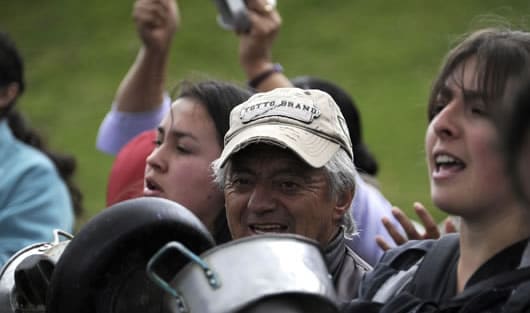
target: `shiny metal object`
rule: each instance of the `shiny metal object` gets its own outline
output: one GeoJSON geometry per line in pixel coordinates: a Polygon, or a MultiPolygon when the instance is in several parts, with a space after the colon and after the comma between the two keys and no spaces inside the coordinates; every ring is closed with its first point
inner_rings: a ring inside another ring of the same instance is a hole
{"type": "Polygon", "coordinates": [[[229,30],[235,30],[242,33],[247,33],[251,27],[251,23],[247,13],[246,5],[244,0],[214,0],[216,6],[219,13],[217,17],[217,21],[220,26],[224,29],[229,30]]]}
{"type": "MultiPolygon", "coordinates": [[[[312,307],[305,312],[336,312],[336,292],[319,248],[315,242],[296,235],[277,235],[253,236],[233,241],[213,248],[198,256],[194,255],[189,258],[191,262],[184,267],[171,282],[165,282],[159,277],[152,280],[172,296],[171,313],[234,313],[261,300],[285,296],[311,299],[312,307]]],[[[174,249],[181,251],[181,244],[173,242],[166,245],[151,259],[147,268],[148,274],[151,278],[158,276],[153,271],[152,266],[166,251],[174,249]]]]}
{"type": "Polygon", "coordinates": [[[45,312],[45,305],[44,301],[46,292],[45,286],[49,278],[45,275],[50,274],[65,248],[73,237],[71,234],[61,230],[55,230],[53,242],[49,243],[41,243],[30,245],[14,254],[4,265],[0,271],[0,312],[5,313],[32,313],[45,312]],[[32,271],[40,275],[30,275],[24,278],[24,287],[16,283],[15,274],[17,270],[21,271],[23,267],[27,271],[32,271]],[[42,271],[41,265],[50,270],[50,272],[42,271]],[[30,268],[32,263],[35,267],[34,269],[30,268]],[[67,240],[60,240],[62,236],[67,240]],[[28,266],[28,261],[32,261],[28,266]]]}

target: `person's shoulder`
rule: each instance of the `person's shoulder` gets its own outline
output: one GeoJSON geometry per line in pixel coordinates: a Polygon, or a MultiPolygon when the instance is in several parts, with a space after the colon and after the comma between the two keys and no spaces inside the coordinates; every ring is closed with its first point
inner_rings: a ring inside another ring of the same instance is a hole
{"type": "Polygon", "coordinates": [[[4,174],[12,179],[21,180],[28,182],[38,179],[40,181],[44,178],[50,181],[60,180],[59,174],[51,159],[41,151],[31,146],[17,140],[11,148],[11,151],[7,160],[5,160],[4,174]]]}
{"type": "Polygon", "coordinates": [[[410,278],[414,276],[419,264],[423,259],[426,254],[432,247],[437,240],[411,240],[400,246],[387,250],[379,261],[370,272],[366,273],[362,281],[359,293],[359,298],[364,299],[378,299],[381,297],[387,299],[410,282],[410,278]]]}
{"type": "Polygon", "coordinates": [[[55,167],[51,159],[42,152],[36,148],[32,146],[26,144],[22,142],[18,142],[17,146],[18,162],[22,167],[29,169],[38,169],[50,171],[56,171],[55,167]]]}
{"type": "Polygon", "coordinates": [[[399,246],[394,247],[386,251],[383,255],[379,263],[383,263],[388,264],[395,263],[399,258],[410,257],[415,258],[417,254],[418,256],[422,256],[434,246],[438,240],[436,239],[426,239],[422,240],[410,240],[403,244],[399,246]]]}

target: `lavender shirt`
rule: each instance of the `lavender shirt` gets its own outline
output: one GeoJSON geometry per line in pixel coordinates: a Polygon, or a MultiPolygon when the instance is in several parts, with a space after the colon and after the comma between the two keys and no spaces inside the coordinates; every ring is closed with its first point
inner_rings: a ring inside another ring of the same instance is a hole
{"type": "Polygon", "coordinates": [[[365,260],[373,266],[379,260],[383,253],[383,250],[379,248],[375,241],[376,235],[380,235],[389,243],[395,243],[392,239],[381,221],[383,217],[388,217],[392,224],[404,234],[404,232],[401,226],[391,213],[392,205],[382,194],[377,188],[365,182],[359,174],[357,174],[355,195],[350,208],[350,213],[352,214],[357,227],[358,234],[351,240],[347,240],[347,244],[358,254],[365,260]]]}
{"type": "Polygon", "coordinates": [[[116,155],[125,144],[137,135],[144,131],[157,127],[171,107],[171,98],[166,94],[164,94],[163,103],[155,110],[143,112],[121,112],[117,110],[115,104],[112,105],[112,109],[107,114],[100,126],[96,141],[96,146],[98,150],[108,154],[116,155]]]}

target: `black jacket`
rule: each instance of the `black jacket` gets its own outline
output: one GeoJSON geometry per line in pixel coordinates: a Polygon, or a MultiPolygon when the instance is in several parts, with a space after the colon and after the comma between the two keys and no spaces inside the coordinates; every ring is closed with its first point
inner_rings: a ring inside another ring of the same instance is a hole
{"type": "Polygon", "coordinates": [[[387,251],[372,272],[364,276],[358,298],[342,308],[341,312],[354,313],[412,313],[509,313],[526,313],[530,312],[530,246],[530,241],[525,239],[506,248],[488,260],[471,276],[462,292],[457,295],[456,286],[456,270],[459,253],[459,241],[458,234],[448,234],[437,240],[410,241],[402,246],[387,251]]]}

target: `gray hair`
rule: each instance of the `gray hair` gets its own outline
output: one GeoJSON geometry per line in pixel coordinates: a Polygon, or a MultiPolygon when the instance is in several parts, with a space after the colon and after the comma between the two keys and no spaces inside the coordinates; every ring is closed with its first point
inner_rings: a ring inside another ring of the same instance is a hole
{"type": "MultiPolygon", "coordinates": [[[[338,199],[344,192],[351,192],[355,195],[355,188],[356,184],[355,180],[357,176],[357,171],[351,159],[346,151],[340,148],[327,163],[323,167],[327,174],[329,181],[329,187],[332,199],[338,199]]],[[[221,167],[220,158],[212,162],[211,167],[213,171],[214,181],[222,190],[224,189],[227,176],[231,166],[231,159],[228,159],[224,167],[221,167]]],[[[356,233],[356,226],[350,209],[343,216],[341,222],[341,226],[344,230],[344,236],[350,240],[356,233]]]]}

